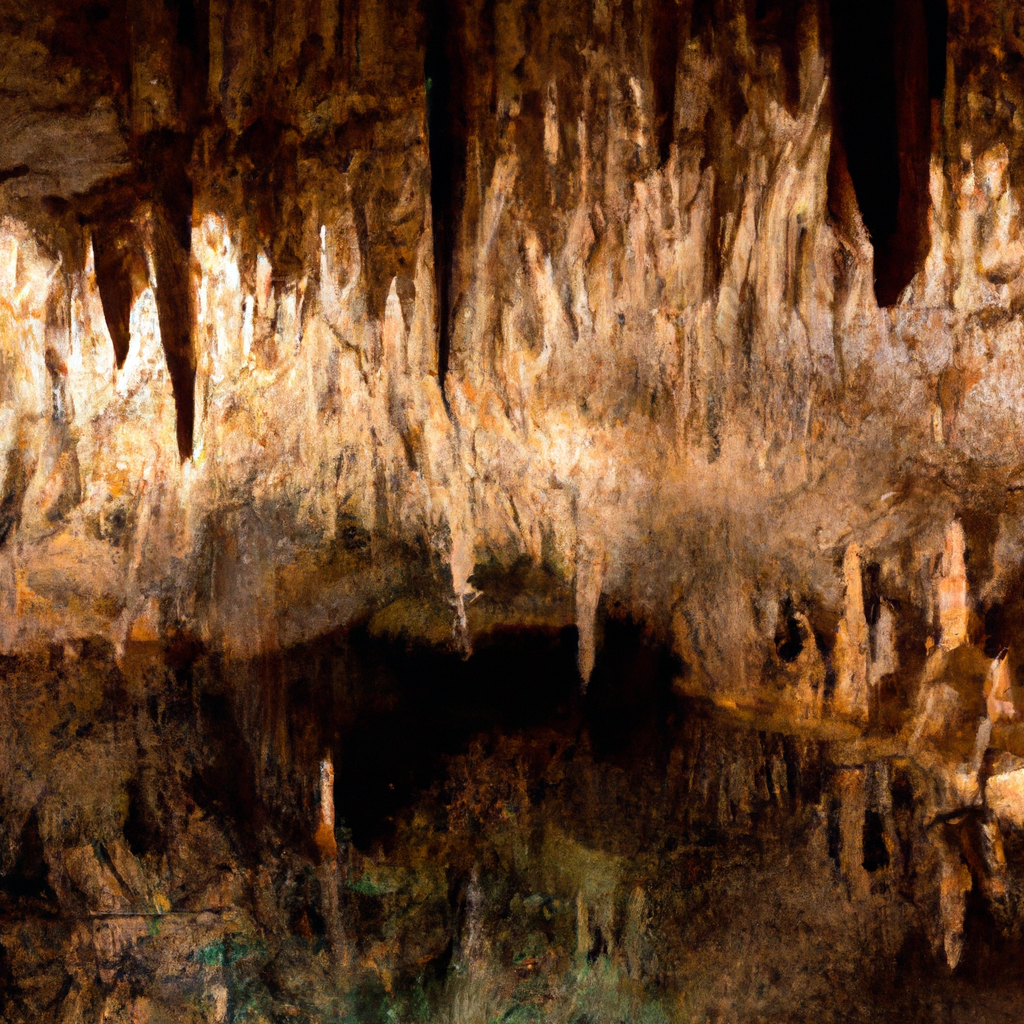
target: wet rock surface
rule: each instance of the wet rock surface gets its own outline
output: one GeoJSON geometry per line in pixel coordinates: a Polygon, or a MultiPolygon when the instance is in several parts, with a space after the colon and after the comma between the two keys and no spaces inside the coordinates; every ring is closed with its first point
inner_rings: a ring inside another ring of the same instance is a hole
{"type": "Polygon", "coordinates": [[[1014,1018],[1024,803],[1024,741],[1019,684],[1024,547],[1020,459],[1024,18],[1011,4],[929,0],[853,5],[822,0],[348,1],[219,0],[3,1],[0,16],[0,856],[2,1012],[11,1020],[718,1020],[1014,1018]]]}
{"type": "MultiPolygon", "coordinates": [[[[1022,815],[984,794],[1017,767],[987,755],[964,794],[947,795],[974,748],[967,735],[961,760],[951,752],[958,722],[984,716],[977,707],[917,724],[909,742],[829,736],[818,726],[774,728],[678,693],[675,660],[635,626],[610,619],[588,692],[579,695],[573,632],[510,636],[483,646],[468,660],[374,640],[364,633],[294,651],[285,659],[239,663],[131,645],[119,668],[110,649],[71,646],[32,661],[5,662],[4,715],[18,727],[4,734],[1,1014],[9,1021],[316,1020],[876,1020],[893,1012],[909,1020],[1010,1020],[1019,999],[1022,815]]],[[[935,678],[964,679],[965,667],[947,657],[935,678]]]]}

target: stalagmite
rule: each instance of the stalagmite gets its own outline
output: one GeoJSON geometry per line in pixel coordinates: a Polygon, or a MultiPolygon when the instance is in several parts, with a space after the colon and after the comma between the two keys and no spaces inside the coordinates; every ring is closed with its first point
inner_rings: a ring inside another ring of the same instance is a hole
{"type": "Polygon", "coordinates": [[[940,857],[940,914],[943,937],[943,946],[947,964],[951,970],[956,968],[962,955],[964,940],[963,932],[966,910],[966,898],[972,887],[971,873],[957,850],[942,846],[940,857]]]}
{"type": "Polygon", "coordinates": [[[872,687],[877,688],[882,679],[897,672],[899,665],[896,647],[896,621],[894,613],[888,603],[883,602],[880,607],[877,620],[871,628],[871,656],[869,670],[869,678],[872,687]]]}
{"type": "Polygon", "coordinates": [[[319,783],[318,821],[315,836],[317,846],[325,859],[336,860],[338,853],[335,832],[334,781],[334,769],[332,760],[329,756],[320,762],[319,783]]]}
{"type": "Polygon", "coordinates": [[[858,545],[852,544],[847,547],[843,562],[843,574],[845,586],[844,613],[838,629],[833,657],[835,665],[836,679],[833,706],[838,714],[858,720],[866,720],[869,712],[868,685],[869,634],[864,608],[861,562],[858,545]]]}
{"type": "Polygon", "coordinates": [[[575,614],[578,633],[578,650],[577,661],[582,691],[586,691],[594,667],[597,643],[597,612],[606,569],[606,556],[602,550],[595,552],[582,547],[577,562],[575,588],[575,614]]]}
{"type": "Polygon", "coordinates": [[[1009,670],[1008,651],[1002,651],[991,663],[985,683],[985,693],[987,713],[990,720],[996,722],[1003,718],[1011,719],[1017,716],[1013,701],[1009,699],[1011,680],[1009,670]]]}
{"type": "Polygon", "coordinates": [[[793,665],[796,673],[796,679],[793,689],[793,701],[799,710],[799,717],[805,719],[817,719],[821,717],[826,675],[826,666],[816,643],[811,623],[803,613],[797,612],[793,616],[801,637],[802,648],[793,665]]]}
{"type": "Polygon", "coordinates": [[[318,821],[315,837],[316,845],[320,854],[320,862],[316,867],[316,875],[320,885],[322,909],[327,937],[335,960],[340,963],[344,963],[348,955],[339,903],[339,886],[341,877],[335,828],[335,815],[334,792],[335,781],[333,759],[329,755],[320,762],[319,779],[318,821]]]}
{"type": "Polygon", "coordinates": [[[939,642],[942,649],[951,650],[968,641],[969,625],[968,584],[964,559],[965,539],[962,525],[955,519],[948,527],[936,582],[936,611],[940,637],[939,642]]]}
{"type": "Polygon", "coordinates": [[[864,867],[864,855],[863,840],[865,816],[867,809],[865,770],[860,768],[851,768],[838,772],[837,789],[840,805],[840,865],[852,899],[861,900],[867,897],[870,889],[870,879],[864,867]]]}

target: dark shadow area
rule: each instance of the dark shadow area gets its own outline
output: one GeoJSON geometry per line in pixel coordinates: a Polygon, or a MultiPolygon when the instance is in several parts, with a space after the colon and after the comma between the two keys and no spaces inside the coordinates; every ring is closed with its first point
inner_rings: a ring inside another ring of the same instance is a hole
{"type": "Polygon", "coordinates": [[[799,72],[801,42],[801,28],[807,13],[803,9],[803,0],[755,0],[753,26],[754,39],[762,47],[777,47],[784,84],[784,104],[792,116],[799,110],[800,93],[799,72]]]}
{"type": "Polygon", "coordinates": [[[791,598],[787,598],[780,609],[779,624],[776,635],[776,649],[779,656],[784,662],[791,663],[795,661],[803,651],[805,642],[809,637],[805,633],[796,617],[796,611],[791,598]]]}
{"type": "Polygon", "coordinates": [[[55,900],[55,895],[49,883],[44,843],[41,837],[38,810],[31,809],[21,833],[18,847],[19,851],[17,859],[9,872],[0,875],[0,892],[16,899],[55,900]]]}
{"type": "MultiPolygon", "coordinates": [[[[272,713],[287,731],[291,763],[283,768],[297,776],[315,777],[319,758],[330,752],[334,766],[336,815],[358,849],[391,838],[398,816],[444,778],[449,758],[464,753],[475,740],[490,744],[499,736],[540,730],[574,743],[584,738],[595,760],[607,760],[630,770],[637,763],[663,770],[671,748],[678,701],[671,688],[675,665],[666,647],[648,638],[634,623],[610,621],[586,696],[581,698],[576,659],[576,629],[569,627],[557,632],[530,630],[500,632],[477,642],[471,658],[420,647],[404,647],[358,634],[335,646],[328,640],[296,650],[269,668],[253,667],[283,702],[272,713]]],[[[264,809],[253,790],[256,768],[225,697],[212,694],[202,697],[201,716],[223,749],[195,780],[197,802],[229,818],[250,822],[264,813],[277,814],[279,827],[310,829],[301,809],[264,809]]],[[[268,718],[263,729],[278,729],[268,718]]]]}
{"type": "Polygon", "coordinates": [[[30,173],[30,168],[24,164],[19,164],[9,168],[0,170],[0,184],[26,176],[30,173]]]}
{"type": "Polygon", "coordinates": [[[438,375],[442,396],[447,405],[447,397],[444,387],[450,357],[453,261],[458,224],[458,213],[465,184],[468,123],[467,92],[455,35],[457,28],[452,0],[427,0],[424,8],[427,34],[424,66],[430,174],[430,191],[435,273],[438,307],[438,332],[437,351],[438,375]]]}
{"type": "Polygon", "coordinates": [[[676,89],[681,13],[677,0],[654,0],[653,9],[651,64],[654,106],[654,130],[657,143],[660,163],[664,165],[668,161],[674,136],[674,123],[676,99],[676,89]]]}
{"type": "Polygon", "coordinates": [[[555,634],[521,632],[498,636],[479,646],[470,659],[424,650],[401,650],[385,644],[357,640],[355,655],[368,683],[355,710],[334,724],[336,813],[351,830],[353,842],[361,848],[388,836],[397,813],[438,780],[446,758],[464,750],[471,738],[480,733],[523,730],[554,722],[569,723],[578,689],[574,628],[555,634]]]}
{"type": "Polygon", "coordinates": [[[832,31],[832,65],[836,122],[833,146],[842,150],[863,222],[875,249],[875,294],[881,306],[894,305],[919,268],[928,251],[929,165],[931,146],[931,101],[945,85],[945,3],[920,0],[869,0],[855,4],[832,0],[830,7],[832,31]]]}
{"type": "Polygon", "coordinates": [[[862,840],[862,851],[863,855],[862,864],[865,870],[872,873],[889,866],[890,858],[885,841],[883,820],[877,810],[869,809],[865,815],[862,840]]]}
{"type": "Polygon", "coordinates": [[[595,665],[582,706],[585,724],[595,760],[609,759],[625,765],[654,758],[656,766],[663,768],[672,740],[670,726],[678,701],[672,690],[672,678],[678,666],[667,648],[646,636],[642,628],[631,621],[608,619],[604,625],[604,640],[597,654],[595,665]]]}

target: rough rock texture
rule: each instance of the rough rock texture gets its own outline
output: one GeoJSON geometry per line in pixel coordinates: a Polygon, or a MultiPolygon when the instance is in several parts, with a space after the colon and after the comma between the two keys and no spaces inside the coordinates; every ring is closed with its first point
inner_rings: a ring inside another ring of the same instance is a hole
{"type": "MultiPolygon", "coordinates": [[[[932,617],[920,559],[935,557],[954,517],[967,528],[975,587],[995,606],[1013,573],[1020,392],[1018,298],[1024,255],[1017,233],[1021,27],[1014,11],[960,3],[948,12],[948,47],[904,54],[932,11],[909,4],[890,16],[890,55],[855,58],[869,17],[807,5],[664,3],[649,5],[448,5],[428,10],[321,3],[284,11],[259,3],[86,8],[55,18],[7,4],[5,51],[4,289],[4,636],[8,651],[63,637],[185,635],[239,653],[284,647],[401,600],[411,559],[437,580],[430,610],[392,609],[389,624],[466,644],[496,616],[475,580],[527,561],[552,575],[575,607],[584,677],[598,639],[593,623],[602,597],[664,631],[708,685],[757,692],[782,603],[791,602],[828,653],[842,606],[844,552],[855,542],[875,571],[873,597],[900,603],[895,634],[919,631],[932,617]],[[876,138],[857,120],[864,90],[879,103],[876,138]]],[[[518,619],[562,621],[564,611],[527,582],[518,619]]]]}
{"type": "MultiPolygon", "coordinates": [[[[0,648],[4,658],[3,871],[17,918],[54,954],[42,974],[28,939],[5,940],[0,972],[19,993],[11,1019],[158,1019],[169,964],[189,963],[199,1020],[284,1012],[314,961],[322,991],[373,974],[379,1013],[427,1014],[398,1003],[394,979],[443,961],[448,978],[419,979],[423,1004],[453,1020],[488,1019],[513,998],[565,1020],[636,1014],[647,980],[683,1014],[797,1015],[786,981],[772,1010],[692,987],[678,949],[659,958],[644,945],[648,916],[705,877],[663,835],[680,828],[699,849],[707,825],[757,844],[795,844],[824,900],[819,929],[852,902],[882,961],[925,933],[948,967],[981,955],[964,922],[979,914],[997,944],[1017,935],[1016,838],[1024,823],[1024,728],[1016,719],[1024,549],[1022,526],[1024,15],[1014,4],[973,0],[833,0],[438,0],[420,5],[371,0],[114,0],[110,3],[2,0],[0,19],[0,648]],[[499,727],[481,712],[411,789],[398,854],[344,833],[364,799],[338,768],[378,678],[363,666],[318,722],[316,691],[351,663],[318,643],[421,649],[403,672],[471,673],[510,629],[546,637],[560,652],[542,678],[565,688],[564,631],[575,626],[575,669],[584,688],[615,656],[603,635],[629,619],[673,656],[670,703],[685,731],[659,747],[644,850],[622,845],[632,811],[592,794],[647,777],[636,751],[615,784],[594,737],[605,718],[581,697],[551,743],[522,724],[500,756],[465,747],[475,730],[499,727]],[[625,972],[576,984],[574,1002],[507,987],[538,976],[546,953],[505,950],[497,921],[543,916],[548,977],[585,970],[625,972]],[[444,846],[433,803],[536,808],[537,821],[478,842],[482,810],[444,846]],[[571,814],[545,787],[563,755],[588,793],[571,814]],[[517,795],[475,793],[517,761],[533,757],[517,795]],[[290,725],[289,660],[311,692],[290,725]],[[386,902],[372,925],[355,897],[386,902]],[[505,956],[510,975],[479,973],[505,956]]],[[[739,922],[721,964],[746,956],[739,922]]],[[[680,924],[665,942],[698,941],[680,924]]]]}

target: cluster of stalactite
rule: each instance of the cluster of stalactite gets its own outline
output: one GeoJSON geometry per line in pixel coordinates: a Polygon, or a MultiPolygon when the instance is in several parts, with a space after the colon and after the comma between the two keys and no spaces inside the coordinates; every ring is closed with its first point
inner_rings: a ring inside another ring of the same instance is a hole
{"type": "Polygon", "coordinates": [[[11,77],[0,198],[3,209],[3,634],[6,648],[25,648],[43,636],[103,634],[117,642],[178,632],[245,653],[324,632],[410,592],[409,565],[432,592],[433,609],[403,627],[466,648],[496,617],[478,602],[490,566],[515,576],[521,559],[558,585],[525,594],[523,614],[560,622],[567,601],[579,627],[584,678],[600,639],[594,625],[601,600],[618,602],[655,625],[688,622],[683,648],[701,653],[709,674],[735,674],[716,637],[744,648],[766,642],[758,592],[797,593],[839,615],[847,533],[889,558],[927,551],[952,514],[1013,514],[1021,398],[1017,155],[1024,139],[1014,59],[1024,45],[1015,14],[974,4],[901,3],[876,13],[814,3],[595,2],[574,8],[446,1],[424,7],[321,1],[293,9],[241,0],[72,5],[56,20],[16,4],[2,31],[11,77]],[[76,598],[73,609],[52,582],[56,566],[76,598]]]}

